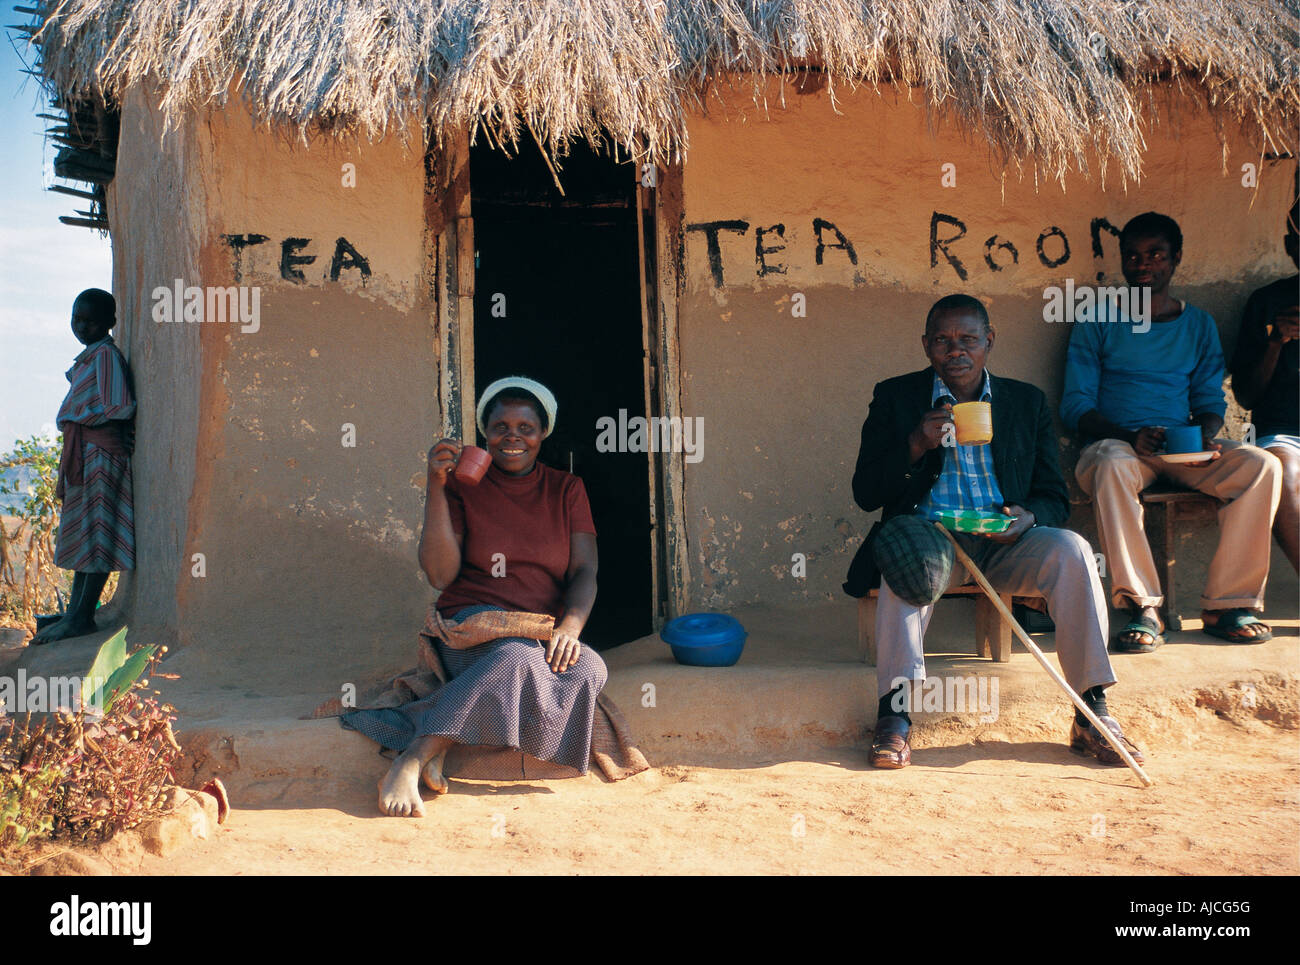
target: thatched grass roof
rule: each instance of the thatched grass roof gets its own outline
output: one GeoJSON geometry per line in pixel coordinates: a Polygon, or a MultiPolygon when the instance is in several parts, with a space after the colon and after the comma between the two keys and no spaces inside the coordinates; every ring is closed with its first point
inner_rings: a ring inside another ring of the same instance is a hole
{"type": "Polygon", "coordinates": [[[41,0],[38,13],[41,73],[62,94],[118,100],[134,83],[157,82],[169,116],[221,100],[233,85],[265,123],[377,136],[423,122],[435,136],[480,124],[514,145],[533,134],[558,153],[573,135],[598,141],[602,127],[628,148],[660,160],[677,159],[687,146],[686,116],[707,106],[710,81],[748,73],[756,97],[758,75],[803,67],[823,72],[832,95],[845,86],[921,90],[929,106],[988,139],[1006,161],[1032,163],[1053,177],[1088,168],[1090,156],[1117,163],[1126,178],[1139,175],[1146,125],[1173,105],[1211,112],[1227,129],[1241,124],[1261,151],[1295,151],[1300,118],[1300,72],[1296,44],[1300,21],[1295,0],[41,0]]]}

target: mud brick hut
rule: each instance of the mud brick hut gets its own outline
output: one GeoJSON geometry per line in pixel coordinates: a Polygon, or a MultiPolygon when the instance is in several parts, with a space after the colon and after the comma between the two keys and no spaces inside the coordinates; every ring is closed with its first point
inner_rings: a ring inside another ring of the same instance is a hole
{"type": "MultiPolygon", "coordinates": [[[[953,290],[985,298],[1000,336],[991,366],[1059,398],[1069,326],[1043,320],[1045,287],[1120,281],[1116,231],[1131,215],[1154,208],[1177,217],[1188,239],[1176,291],[1214,314],[1229,352],[1247,293],[1290,270],[1280,240],[1295,188],[1299,101],[1296,6],[1282,1],[864,0],[860,3],[711,0],[420,0],[64,0],[30,8],[41,76],[68,115],[62,173],[98,185],[84,221],[111,232],[120,342],[134,368],[140,402],[135,472],[139,562],[115,603],[138,633],[176,642],[218,662],[271,660],[310,674],[403,663],[431,592],[416,565],[427,448],[444,432],[472,439],[476,392],[504,373],[525,372],[556,388],[560,419],[543,457],[585,478],[601,533],[601,597],[590,633],[602,645],[642,636],[676,612],[758,605],[849,606],[839,584],[872,519],[853,504],[849,482],[873,382],[924,365],[918,337],[927,306],[953,290]],[[696,428],[695,451],[637,451],[636,419],[663,418],[696,428]],[[598,445],[601,419],[614,419],[618,453],[598,445]],[[242,294],[245,322],[216,320],[217,307],[235,314],[242,294]]],[[[1199,582],[1215,524],[1189,529],[1186,587],[1199,582]]],[[[1274,572],[1294,598],[1293,576],[1279,554],[1274,572]]],[[[1091,511],[1081,506],[1073,522],[1091,535],[1091,511]]]]}

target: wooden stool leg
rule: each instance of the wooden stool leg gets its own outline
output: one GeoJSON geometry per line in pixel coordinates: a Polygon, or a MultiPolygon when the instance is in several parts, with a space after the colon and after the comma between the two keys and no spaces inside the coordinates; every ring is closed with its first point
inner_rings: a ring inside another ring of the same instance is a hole
{"type": "MultiPolygon", "coordinates": [[[[982,595],[976,599],[976,631],[978,651],[978,656],[991,658],[996,662],[1009,662],[1011,655],[1012,632],[990,600],[982,595]]],[[[999,594],[1001,600],[1010,611],[1012,604],[1012,594],[999,594]]]]}
{"type": "MultiPolygon", "coordinates": [[[[997,622],[997,633],[993,640],[994,646],[993,659],[997,662],[1004,663],[1010,661],[1013,635],[1011,628],[996,612],[992,616],[997,622]]],[[[1013,604],[1013,598],[1011,594],[1000,594],[1000,600],[1010,612],[1013,604]]],[[[988,604],[992,609],[992,603],[988,604]]]]}
{"type": "Polygon", "coordinates": [[[975,629],[976,633],[976,655],[985,658],[992,658],[994,653],[995,639],[997,632],[997,624],[1000,620],[1000,616],[987,597],[982,594],[975,599],[976,611],[975,629]]]}
{"type": "Polygon", "coordinates": [[[1177,604],[1175,577],[1176,549],[1175,541],[1177,513],[1171,504],[1162,503],[1146,506],[1146,533],[1156,568],[1162,579],[1163,602],[1159,609],[1165,627],[1171,631],[1181,630],[1181,619],[1177,604]]]}
{"type": "Polygon", "coordinates": [[[877,599],[873,596],[868,595],[859,599],[858,618],[858,631],[860,652],[863,660],[868,666],[876,666],[876,654],[875,625],[877,605],[877,599]]]}
{"type": "Polygon", "coordinates": [[[1181,631],[1181,615],[1178,607],[1175,582],[1176,544],[1176,530],[1177,512],[1173,506],[1166,506],[1164,513],[1164,525],[1163,529],[1165,568],[1165,583],[1163,613],[1166,628],[1173,631],[1181,631]]]}

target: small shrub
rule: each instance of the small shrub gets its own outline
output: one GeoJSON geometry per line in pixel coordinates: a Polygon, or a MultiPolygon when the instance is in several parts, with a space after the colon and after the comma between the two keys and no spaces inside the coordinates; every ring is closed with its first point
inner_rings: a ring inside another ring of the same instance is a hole
{"type": "MultiPolygon", "coordinates": [[[[61,437],[50,439],[33,438],[16,441],[14,451],[0,456],[0,473],[11,472],[9,481],[0,480],[0,504],[10,505],[18,522],[7,528],[0,521],[0,626],[21,626],[35,632],[35,617],[38,612],[55,612],[59,607],[60,594],[65,601],[70,595],[73,573],[59,568],[54,563],[61,506],[55,495],[61,450],[61,437]],[[31,482],[23,484],[18,474],[30,475],[31,482]]],[[[102,591],[103,600],[110,600],[117,588],[120,574],[113,572],[102,591]]]]}
{"type": "Polygon", "coordinates": [[[174,707],[158,701],[149,687],[150,677],[175,678],[157,671],[157,663],[166,649],[142,648],[127,656],[123,631],[103,645],[87,682],[98,675],[104,691],[102,715],[94,709],[96,703],[83,701],[75,713],[64,711],[15,719],[0,712],[0,863],[14,863],[18,849],[43,836],[76,844],[105,840],[119,831],[132,828],[163,810],[167,789],[175,785],[174,765],[181,752],[173,733],[174,707]]]}
{"type": "MultiPolygon", "coordinates": [[[[16,442],[14,451],[0,456],[0,473],[10,472],[13,478],[0,483],[0,503],[10,505],[19,522],[10,529],[0,523],[0,625],[26,626],[34,631],[36,612],[53,612],[60,592],[66,600],[70,590],[71,574],[55,566],[55,543],[60,517],[60,505],[55,495],[61,447],[59,440],[33,438],[16,442]],[[30,476],[32,481],[24,485],[19,474],[30,476]]],[[[109,599],[116,584],[115,573],[107,589],[109,599]]]]}

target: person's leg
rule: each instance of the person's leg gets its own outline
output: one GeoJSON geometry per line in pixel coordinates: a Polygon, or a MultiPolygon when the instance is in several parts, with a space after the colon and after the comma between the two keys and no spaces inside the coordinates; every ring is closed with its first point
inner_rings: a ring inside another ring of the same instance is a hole
{"type": "Polygon", "coordinates": [[[452,742],[450,738],[439,736],[425,736],[416,739],[394,761],[387,774],[378,784],[379,808],[385,815],[423,817],[425,813],[419,787],[422,775],[430,789],[437,793],[445,793],[447,785],[441,774],[441,762],[452,742]]]}
{"type": "Polygon", "coordinates": [[[74,579],[74,597],[69,606],[68,614],[71,624],[72,635],[84,635],[95,631],[94,613],[110,574],[106,572],[91,572],[89,573],[77,573],[74,579]],[[81,594],[77,596],[75,586],[77,580],[82,581],[81,594]]]}
{"type": "Polygon", "coordinates": [[[1078,694],[1095,687],[1108,687],[1116,681],[1107,652],[1108,619],[1106,602],[1091,546],[1077,533],[1064,529],[1037,527],[1026,532],[1016,543],[1005,546],[988,541],[988,548],[973,558],[993,587],[1001,593],[1044,598],[1056,627],[1056,651],[1064,678],[1078,694]]]}
{"type": "Polygon", "coordinates": [[[41,645],[94,632],[94,610],[108,578],[109,573],[89,573],[77,571],[74,576],[73,585],[67,607],[62,618],[46,627],[33,637],[31,645],[41,645]]]}
{"type": "Polygon", "coordinates": [[[85,592],[86,576],[85,572],[74,572],[73,583],[62,619],[66,619],[79,609],[81,600],[85,592]]]}
{"type": "Polygon", "coordinates": [[[30,641],[30,645],[38,646],[66,638],[71,635],[68,631],[70,624],[70,618],[84,589],[85,578],[83,573],[74,573],[73,583],[68,602],[63,613],[60,617],[37,632],[30,641]]]}
{"type": "MultiPolygon", "coordinates": [[[[1119,440],[1109,439],[1093,443],[1082,451],[1075,472],[1079,486],[1092,497],[1101,549],[1111,576],[1111,599],[1116,608],[1129,608],[1136,618],[1143,618],[1155,625],[1159,624],[1158,608],[1163,600],[1157,571],[1143,525],[1143,510],[1139,497],[1140,492],[1156,480],[1158,473],[1137,456],[1131,445],[1119,440]]],[[[1149,644],[1154,638],[1153,634],[1133,633],[1122,634],[1119,642],[1123,645],[1149,644]]]]}
{"type": "Polygon", "coordinates": [[[909,712],[914,685],[925,679],[923,640],[934,606],[916,606],[898,597],[882,575],[877,606],[876,622],[878,707],[869,759],[873,767],[895,769],[909,766],[911,755],[909,739],[911,723],[909,712]]]}
{"type": "Polygon", "coordinates": [[[904,681],[923,681],[926,677],[922,642],[933,612],[934,606],[915,606],[904,601],[893,592],[886,580],[882,577],[877,604],[875,630],[877,645],[877,696],[882,699],[889,695],[904,681]]]}
{"type": "MultiPolygon", "coordinates": [[[[1221,457],[1204,467],[1169,465],[1164,473],[1181,484],[1223,500],[1218,515],[1220,530],[1219,542],[1211,562],[1204,592],[1200,601],[1206,626],[1214,626],[1222,612],[1234,609],[1262,611],[1271,550],[1269,537],[1280,500],[1282,469],[1278,459],[1265,450],[1220,438],[1221,457]]],[[[1238,638],[1247,641],[1268,636],[1269,628],[1262,622],[1241,627],[1238,638]]]]}
{"type": "Polygon", "coordinates": [[[1282,467],[1282,477],[1280,499],[1273,527],[1273,535],[1293,567],[1300,574],[1300,449],[1285,445],[1266,449],[1278,458],[1282,467]]]}
{"type": "MultiPolygon", "coordinates": [[[[1107,606],[1089,543],[1073,531],[1046,527],[1032,529],[1009,547],[995,544],[972,556],[995,590],[1006,593],[1041,596],[1047,600],[1049,613],[1056,624],[1056,652],[1065,680],[1140,764],[1144,759],[1139,749],[1128,739],[1108,709],[1104,690],[1116,681],[1107,652],[1107,606]]],[[[1069,737],[1071,751],[1095,757],[1102,763],[1112,766],[1124,766],[1124,761],[1094,728],[1079,708],[1075,708],[1069,737]]]]}

